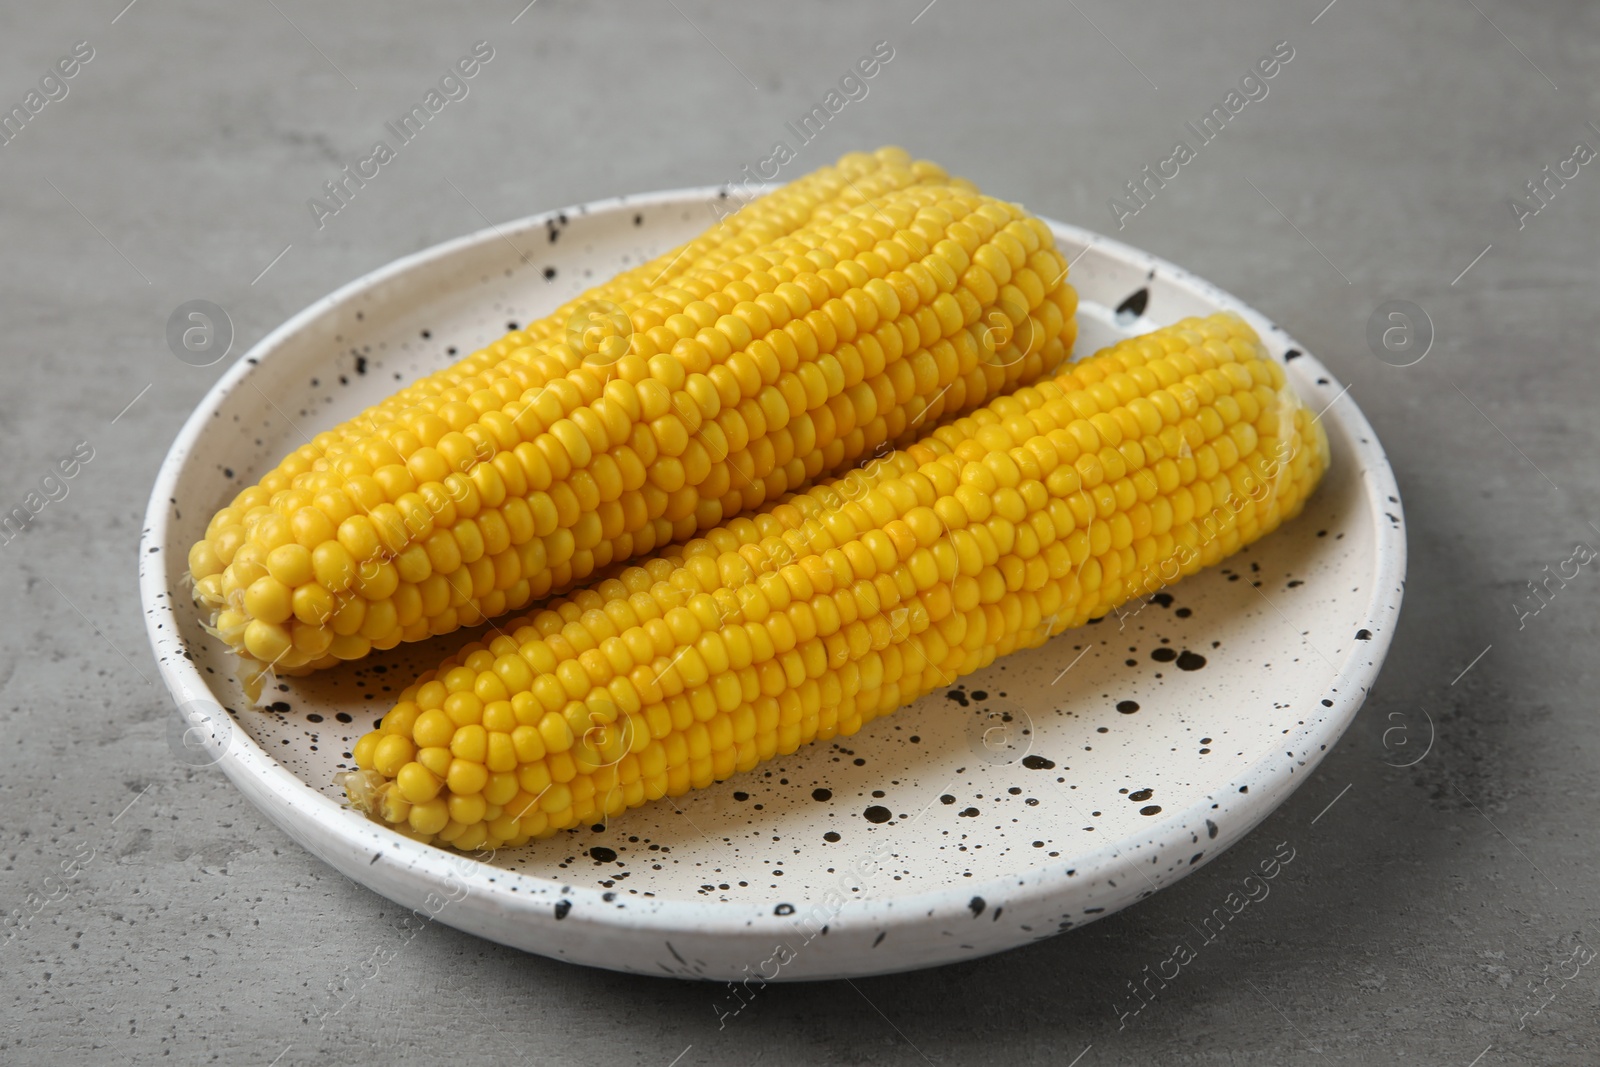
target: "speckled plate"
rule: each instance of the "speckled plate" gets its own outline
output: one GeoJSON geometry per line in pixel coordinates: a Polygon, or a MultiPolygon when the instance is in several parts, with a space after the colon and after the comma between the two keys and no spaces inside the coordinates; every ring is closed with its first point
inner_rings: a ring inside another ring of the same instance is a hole
{"type": "Polygon", "coordinates": [[[1257,546],[1143,604],[1008,659],[870,725],[856,736],[815,745],[694,795],[627,813],[602,830],[581,829],[482,861],[414,843],[345,808],[333,776],[351,764],[350,748],[410,679],[468,638],[461,633],[269,689],[270,710],[250,710],[223,649],[200,629],[185,585],[186,553],[214,510],[301,441],[601,280],[706,228],[714,188],[612,199],[485,230],[392,263],[314,304],[263,339],[225,374],[179,434],[154,486],[140,550],[141,589],[155,655],[179,709],[171,733],[177,758],[218,766],[285,831],[331,866],[405,906],[469,932],[544,955],[625,971],[696,978],[792,980],[891,972],[975,957],[1054,935],[1124,907],[1185,876],[1239,840],[1302,783],[1355,715],[1387,649],[1403,592],[1405,544],[1396,482],[1371,427],[1332,375],[1279,328],[1225,292],[1161,260],[1076,227],[1052,223],[1081,295],[1079,354],[1187,316],[1232,308],[1256,326],[1306,402],[1323,413],[1333,452],[1332,470],[1301,517],[1257,546]]]}

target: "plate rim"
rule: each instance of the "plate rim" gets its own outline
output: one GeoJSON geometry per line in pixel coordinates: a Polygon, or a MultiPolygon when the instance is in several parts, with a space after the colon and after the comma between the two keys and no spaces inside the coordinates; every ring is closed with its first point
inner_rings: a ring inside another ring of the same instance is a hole
{"type": "MultiPolygon", "coordinates": [[[[232,722],[217,764],[238,789],[293,839],[349,878],[393,900],[408,877],[463,886],[468,897],[482,893],[491,911],[530,930],[561,921],[565,934],[589,928],[592,932],[744,939],[789,933],[794,923],[766,906],[675,899],[632,900],[624,912],[601,898],[604,891],[495,867],[462,854],[418,843],[351,811],[278,763],[241,727],[232,722]],[[375,878],[378,862],[405,868],[375,878]],[[552,910],[552,900],[590,905],[552,910]]],[[[168,581],[167,541],[180,473],[217,406],[257,368],[326,310],[418,269],[479,245],[540,228],[558,217],[599,215],[627,208],[693,205],[712,201],[728,188],[714,185],[609,197],[484,227],[392,260],[315,300],[257,341],[213,384],[180,429],[156,473],[142,528],[138,552],[140,591],[147,632],[163,683],[190,725],[201,725],[193,706],[199,700],[225,707],[188,655],[168,581]]],[[[1304,750],[1304,763],[1285,767],[1269,748],[1232,776],[1226,786],[1255,785],[1249,801],[1232,809],[1230,841],[1212,843],[1206,861],[1229,849],[1288,799],[1348,728],[1382,668],[1403,600],[1407,547],[1400,492],[1383,446],[1359,406],[1349,399],[1333,417],[1348,433],[1374,530],[1373,574],[1364,617],[1373,639],[1350,646],[1332,676],[1334,704],[1288,737],[1320,740],[1304,750]],[[1403,520],[1387,525],[1378,520],[1386,510],[1403,520]]],[[[968,898],[991,894],[1018,906],[1059,897],[1066,879],[1041,875],[1073,869],[1075,886],[1103,884],[1105,875],[1171,833],[1206,818],[1218,796],[1209,794],[1138,832],[1003,876],[947,884],[903,896],[868,895],[835,912],[832,923],[884,931],[927,925],[968,909],[968,898]]],[[[1059,238],[1109,251],[1187,286],[1243,316],[1264,338],[1271,334],[1308,361],[1299,366],[1338,389],[1340,381],[1287,331],[1232,293],[1167,260],[1092,230],[1040,216],[1059,238]]],[[[830,973],[863,974],[940,964],[960,958],[951,951],[940,960],[850,969],[830,973]]],[[[442,909],[435,917],[476,935],[501,940],[466,922],[461,909],[442,909]]],[[[1152,894],[1143,892],[1073,926],[1110,915],[1152,894]]],[[[1157,874],[1156,888],[1166,888],[1195,868],[1157,874]]],[[[632,968],[585,960],[599,967],[632,968]]],[[[1326,411],[1345,395],[1341,387],[1326,411]]]]}

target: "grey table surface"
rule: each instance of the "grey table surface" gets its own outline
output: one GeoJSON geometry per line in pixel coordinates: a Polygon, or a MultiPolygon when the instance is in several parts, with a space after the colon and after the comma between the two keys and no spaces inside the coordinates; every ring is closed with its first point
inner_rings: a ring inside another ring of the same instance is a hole
{"type": "Polygon", "coordinates": [[[1596,905],[1594,571],[1530,592],[1584,543],[1597,544],[1595,216],[1600,179],[1572,158],[1600,139],[1600,7],[1510,0],[1079,3],[606,3],[317,5],[299,0],[220,6],[174,0],[72,0],[0,13],[0,104],[37,109],[0,150],[1,447],[0,508],[19,506],[82,441],[94,456],[0,556],[0,710],[7,755],[0,774],[1,1062],[278,1064],[439,1061],[677,1066],[719,1063],[1575,1064],[1600,1062],[1596,905]],[[1340,375],[1387,445],[1410,516],[1410,590],[1384,675],[1340,745],[1254,840],[1295,839],[1301,856],[1270,897],[1133,1014],[1130,989],[1251,865],[1244,847],[1130,910],[1023,950],[918,974],[771,988],[721,1029],[718,988],[588,970],[518,953],[435,924],[326,1026],[312,1012],[333,975],[397,938],[398,908],[321,865],[246,803],[219,773],[178,764],[136,594],[135,548],[149,485],[177,428],[236,355],[296,310],[383,262],[486,224],[603,196],[737,178],[880,39],[896,57],[801,157],[804,170],[853,149],[897,142],[1041,213],[1115,233],[1111,201],[1282,40],[1294,57],[1197,157],[1124,223],[1118,236],[1208,276],[1285,324],[1340,375]],[[480,39],[495,57],[408,151],[319,230],[306,202],[480,39]],[[198,297],[226,307],[236,331],[233,357],[203,370],[178,361],[164,339],[171,310],[198,297]],[[1367,323],[1389,299],[1424,308],[1437,335],[1421,363],[1375,357],[1367,323]],[[29,103],[27,94],[81,41],[93,56],[29,103]]]}

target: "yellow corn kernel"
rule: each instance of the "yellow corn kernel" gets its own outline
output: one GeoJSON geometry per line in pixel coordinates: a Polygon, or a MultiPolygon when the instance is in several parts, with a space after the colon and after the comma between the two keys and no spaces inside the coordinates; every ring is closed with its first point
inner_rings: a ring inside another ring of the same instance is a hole
{"type": "Polygon", "coordinates": [[[382,738],[373,754],[372,767],[385,776],[391,778],[397,775],[402,768],[413,760],[416,749],[410,738],[390,733],[382,738]]]}
{"type": "Polygon", "coordinates": [[[442,784],[439,778],[421,764],[413,762],[400,768],[395,778],[396,786],[404,799],[415,806],[431,800],[439,794],[442,784]]]}
{"type": "Polygon", "coordinates": [[[450,818],[446,799],[435,797],[425,802],[412,804],[407,821],[413,831],[422,835],[433,835],[444,829],[450,818]]]}

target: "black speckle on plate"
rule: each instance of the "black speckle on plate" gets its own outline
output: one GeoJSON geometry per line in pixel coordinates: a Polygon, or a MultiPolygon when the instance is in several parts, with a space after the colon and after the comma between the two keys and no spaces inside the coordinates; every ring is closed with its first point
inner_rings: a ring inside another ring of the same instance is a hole
{"type": "Polygon", "coordinates": [[[1128,699],[1117,702],[1116,709],[1123,714],[1132,714],[1136,712],[1140,709],[1140,705],[1135,701],[1128,699]]]}
{"type": "Polygon", "coordinates": [[[1170,662],[1177,658],[1178,654],[1175,650],[1168,647],[1158,647],[1152,651],[1151,658],[1158,662],[1170,662]]]}
{"type": "Polygon", "coordinates": [[[1125,299],[1115,310],[1115,317],[1118,325],[1128,325],[1143,315],[1147,308],[1150,294],[1148,288],[1140,288],[1125,299]]]}
{"type": "Polygon", "coordinates": [[[1140,814],[1146,816],[1153,816],[1160,813],[1162,809],[1160,805],[1148,805],[1140,809],[1140,814]]]}
{"type": "Polygon", "coordinates": [[[887,822],[893,816],[889,809],[881,805],[872,805],[864,810],[863,817],[872,823],[879,824],[887,822]]]}
{"type": "Polygon", "coordinates": [[[1028,755],[1023,758],[1022,762],[1023,766],[1031,770],[1046,770],[1055,768],[1056,764],[1048,758],[1038,755],[1028,755]]]}
{"type": "Polygon", "coordinates": [[[1355,634],[1355,639],[1364,641],[1371,640],[1372,636],[1373,636],[1370,630],[1362,628],[1355,634]]]}
{"type": "Polygon", "coordinates": [[[617,859],[617,854],[613,849],[603,846],[592,846],[589,850],[589,856],[598,862],[606,863],[613,862],[617,859]]]}
{"type": "Polygon", "coordinates": [[[779,903],[774,910],[774,914],[778,916],[786,916],[794,914],[796,909],[792,904],[786,903],[779,903]]]}
{"type": "Polygon", "coordinates": [[[572,908],[572,901],[568,900],[560,900],[555,904],[554,911],[556,920],[562,920],[569,914],[572,908]]]}
{"type": "Polygon", "coordinates": [[[813,799],[820,802],[831,800],[832,794],[829,789],[819,787],[812,791],[812,795],[813,799]]]}
{"type": "Polygon", "coordinates": [[[980,917],[986,907],[986,903],[982,897],[976,896],[969,901],[968,907],[971,911],[974,918],[980,917]]]}
{"type": "Polygon", "coordinates": [[[1194,671],[1203,668],[1207,662],[1204,656],[1185,650],[1177,657],[1176,665],[1183,671],[1194,671]]]}

